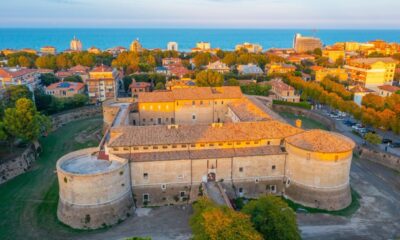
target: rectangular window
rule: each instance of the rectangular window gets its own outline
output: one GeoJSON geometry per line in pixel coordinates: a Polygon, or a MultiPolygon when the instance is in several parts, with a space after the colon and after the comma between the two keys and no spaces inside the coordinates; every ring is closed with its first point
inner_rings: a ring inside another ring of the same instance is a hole
{"type": "Polygon", "coordinates": [[[274,165],[272,165],[272,170],[275,170],[276,168],[276,166],[274,165]]]}
{"type": "Polygon", "coordinates": [[[169,146],[165,145],[161,147],[164,149],[167,149],[168,147],[169,146]]]}
{"type": "Polygon", "coordinates": [[[271,185],[270,191],[273,193],[277,192],[276,191],[276,185],[271,185]]]}
{"type": "Polygon", "coordinates": [[[146,122],[146,119],[144,117],[143,122],[146,122]]]}
{"type": "Polygon", "coordinates": [[[134,147],[133,150],[139,150],[139,148],[138,147],[134,147]]]}
{"type": "Polygon", "coordinates": [[[177,148],[177,145],[172,145],[172,148],[177,148]]]}
{"type": "Polygon", "coordinates": [[[130,149],[126,147],[123,148],[124,151],[128,151],[130,149]]]}
{"type": "Polygon", "coordinates": [[[148,180],[148,173],[143,173],[143,178],[144,180],[148,180]]]}
{"type": "Polygon", "coordinates": [[[153,146],[153,149],[158,149],[158,146],[153,146]]]}
{"type": "Polygon", "coordinates": [[[192,147],[196,147],[196,145],[194,144],[189,145],[192,147]]]}
{"type": "Polygon", "coordinates": [[[212,144],[209,144],[210,147],[214,147],[214,144],[210,143],[212,144]]]}
{"type": "Polygon", "coordinates": [[[166,184],[162,184],[161,187],[162,190],[166,190],[166,184]]]}
{"type": "Polygon", "coordinates": [[[185,197],[185,191],[181,191],[180,193],[180,197],[185,197]]]}
{"type": "Polygon", "coordinates": [[[200,147],[205,147],[205,144],[200,144],[200,147]]]}
{"type": "Polygon", "coordinates": [[[153,122],[153,118],[151,118],[150,121],[153,122]]]}
{"type": "Polygon", "coordinates": [[[246,142],[246,145],[249,145],[250,143],[251,142],[246,142]]]}
{"type": "Polygon", "coordinates": [[[145,150],[148,150],[148,147],[146,146],[142,148],[145,150]]]}
{"type": "Polygon", "coordinates": [[[161,124],[161,118],[158,118],[158,124],[161,124]]]}
{"type": "Polygon", "coordinates": [[[193,121],[194,120],[196,119],[196,115],[194,113],[192,116],[193,121]]]}
{"type": "Polygon", "coordinates": [[[148,202],[149,200],[149,194],[143,194],[143,202],[148,202]]]}
{"type": "Polygon", "coordinates": [[[223,143],[220,143],[217,145],[222,146],[223,146],[223,143]]]}
{"type": "Polygon", "coordinates": [[[240,167],[239,170],[239,172],[243,172],[243,167],[240,167]]]}
{"type": "Polygon", "coordinates": [[[243,193],[243,188],[239,188],[239,193],[243,193]]]}
{"type": "Polygon", "coordinates": [[[195,105],[195,101],[192,101],[192,105],[195,105]]]}
{"type": "Polygon", "coordinates": [[[188,146],[184,144],[181,145],[182,148],[186,148],[188,146]]]}

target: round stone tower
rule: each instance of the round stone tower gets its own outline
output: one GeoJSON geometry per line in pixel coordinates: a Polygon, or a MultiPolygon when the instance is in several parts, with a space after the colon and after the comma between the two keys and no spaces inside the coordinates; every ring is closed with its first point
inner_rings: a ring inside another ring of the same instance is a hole
{"type": "Polygon", "coordinates": [[[286,150],[288,153],[286,167],[286,181],[285,195],[291,199],[306,206],[311,207],[330,210],[338,210],[347,207],[351,202],[351,194],[349,180],[351,162],[353,150],[355,143],[350,139],[338,134],[321,130],[309,130],[285,139],[286,150]]]}
{"type": "Polygon", "coordinates": [[[57,215],[60,221],[76,229],[94,229],[109,226],[117,223],[127,218],[134,211],[134,204],[131,190],[129,164],[127,160],[111,155],[106,155],[97,148],[89,148],[70,153],[60,158],[57,163],[57,170],[59,185],[59,201],[57,215]]]}

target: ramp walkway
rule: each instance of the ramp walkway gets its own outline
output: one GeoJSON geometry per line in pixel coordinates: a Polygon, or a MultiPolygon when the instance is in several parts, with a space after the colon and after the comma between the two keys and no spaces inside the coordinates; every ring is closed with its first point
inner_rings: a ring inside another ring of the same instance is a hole
{"type": "Polygon", "coordinates": [[[217,204],[222,206],[226,206],[233,209],[233,208],[229,199],[227,195],[219,182],[206,182],[208,183],[203,183],[203,189],[205,189],[204,194],[209,198],[215,202],[217,204]]]}

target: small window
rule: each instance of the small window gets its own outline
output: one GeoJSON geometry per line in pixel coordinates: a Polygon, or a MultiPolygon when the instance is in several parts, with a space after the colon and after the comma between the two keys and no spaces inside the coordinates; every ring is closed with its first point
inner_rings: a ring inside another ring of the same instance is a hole
{"type": "Polygon", "coordinates": [[[188,146],[184,144],[181,145],[182,148],[186,148],[188,146]]]}
{"type": "Polygon", "coordinates": [[[133,150],[139,150],[139,147],[134,147],[133,150]]]}
{"type": "Polygon", "coordinates": [[[239,172],[243,172],[243,167],[240,167],[239,170],[239,172]]]}
{"type": "Polygon", "coordinates": [[[241,145],[241,142],[237,142],[236,145],[241,145]]]}
{"type": "Polygon", "coordinates": [[[192,105],[195,105],[195,101],[192,101],[192,105]]]}
{"type": "Polygon", "coordinates": [[[220,143],[217,145],[222,146],[223,146],[223,143],[220,143]]]}
{"type": "Polygon", "coordinates": [[[194,144],[189,145],[192,147],[196,147],[196,145],[194,144]]]}
{"type": "Polygon", "coordinates": [[[148,180],[148,173],[144,173],[143,176],[144,179],[147,180],[148,180]]]}
{"type": "Polygon", "coordinates": [[[205,147],[205,144],[200,144],[200,147],[205,147]]]}
{"type": "Polygon", "coordinates": [[[254,144],[258,144],[260,142],[258,141],[254,141],[254,144]]]}
{"type": "Polygon", "coordinates": [[[232,146],[232,143],[230,142],[226,143],[230,146],[232,146]]]}
{"type": "Polygon", "coordinates": [[[126,147],[123,148],[124,151],[128,151],[130,149],[126,147]]]}
{"type": "Polygon", "coordinates": [[[192,116],[193,121],[194,120],[196,119],[196,115],[194,113],[192,116]]]}
{"type": "Polygon", "coordinates": [[[243,193],[243,188],[239,188],[239,193],[243,193]]]}
{"type": "Polygon", "coordinates": [[[142,121],[145,122],[146,122],[146,119],[144,117],[142,121]]]}
{"type": "Polygon", "coordinates": [[[273,193],[277,192],[276,191],[276,185],[271,185],[270,187],[270,191],[273,193]]]}
{"type": "Polygon", "coordinates": [[[200,105],[203,105],[203,101],[200,101],[200,105]]]}
{"type": "Polygon", "coordinates": [[[153,149],[158,149],[158,146],[153,146],[153,149]]]}
{"type": "Polygon", "coordinates": [[[148,147],[146,146],[142,148],[145,150],[148,150],[148,147]]]}
{"type": "Polygon", "coordinates": [[[272,165],[272,170],[275,170],[276,169],[276,165],[272,165]]]}
{"type": "Polygon", "coordinates": [[[259,181],[259,179],[257,177],[255,180],[255,183],[258,183],[259,181]]]}
{"type": "Polygon", "coordinates": [[[269,141],[268,140],[267,145],[270,145],[271,142],[269,141]]]}
{"type": "Polygon", "coordinates": [[[172,145],[172,148],[177,148],[177,145],[172,145]]]}
{"type": "Polygon", "coordinates": [[[185,191],[181,191],[180,193],[180,197],[185,197],[185,191]]]}
{"type": "Polygon", "coordinates": [[[212,143],[208,145],[211,147],[214,147],[214,144],[212,143]]]}
{"type": "Polygon", "coordinates": [[[162,184],[161,187],[162,190],[166,190],[166,184],[162,184]]]}
{"type": "Polygon", "coordinates": [[[221,101],[222,106],[224,103],[224,101],[221,101]]]}
{"type": "Polygon", "coordinates": [[[250,142],[246,142],[246,145],[250,145],[250,142]]]}
{"type": "Polygon", "coordinates": [[[143,202],[148,202],[149,200],[149,194],[143,194],[143,202]]]}
{"type": "Polygon", "coordinates": [[[168,147],[169,146],[165,145],[161,147],[164,149],[167,149],[168,147]]]}
{"type": "Polygon", "coordinates": [[[161,124],[161,118],[158,118],[158,124],[161,124]]]}
{"type": "Polygon", "coordinates": [[[153,118],[150,118],[150,121],[153,122],[153,118]]]}

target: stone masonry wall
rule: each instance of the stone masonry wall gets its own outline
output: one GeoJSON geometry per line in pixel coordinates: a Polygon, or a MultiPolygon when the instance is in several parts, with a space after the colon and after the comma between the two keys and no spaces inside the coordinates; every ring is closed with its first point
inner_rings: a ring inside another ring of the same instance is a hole
{"type": "Polygon", "coordinates": [[[389,153],[380,152],[360,146],[357,146],[357,147],[354,152],[358,155],[359,155],[361,159],[366,159],[370,161],[378,163],[395,170],[400,171],[400,157],[398,157],[389,153]]]}
{"type": "Polygon", "coordinates": [[[29,169],[30,169],[31,165],[35,160],[37,156],[37,151],[34,144],[30,144],[22,153],[22,154],[14,158],[4,162],[0,164],[0,184],[1,184],[25,172],[29,169]]]}
{"type": "Polygon", "coordinates": [[[57,114],[51,116],[53,131],[68,123],[72,121],[88,118],[97,116],[101,116],[102,112],[102,110],[101,106],[87,106],[79,108],[57,114]]]}

